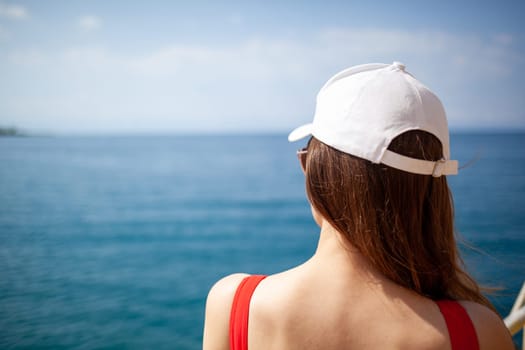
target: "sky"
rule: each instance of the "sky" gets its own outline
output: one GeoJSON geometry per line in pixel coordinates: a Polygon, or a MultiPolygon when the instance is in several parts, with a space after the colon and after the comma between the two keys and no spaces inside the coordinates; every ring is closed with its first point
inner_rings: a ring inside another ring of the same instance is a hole
{"type": "Polygon", "coordinates": [[[8,1],[0,0],[0,127],[15,127],[27,132],[65,134],[143,134],[201,132],[284,132],[312,120],[317,92],[327,79],[344,68],[363,63],[402,61],[408,70],[440,97],[446,109],[451,129],[525,129],[525,1],[248,1],[230,2],[218,1],[18,0],[8,1]]]}

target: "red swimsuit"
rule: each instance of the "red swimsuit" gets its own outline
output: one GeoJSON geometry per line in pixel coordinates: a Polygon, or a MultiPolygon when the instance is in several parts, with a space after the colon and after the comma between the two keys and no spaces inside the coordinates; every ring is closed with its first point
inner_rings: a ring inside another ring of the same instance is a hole
{"type": "MultiPolygon", "coordinates": [[[[247,350],[248,346],[248,328],[249,306],[252,295],[256,287],[266,276],[262,275],[252,275],[243,279],[237,289],[232,305],[230,321],[230,350],[247,350]]],[[[450,338],[452,350],[479,350],[479,346],[475,329],[468,315],[462,306],[455,301],[444,300],[436,302],[446,322],[450,338]]]]}

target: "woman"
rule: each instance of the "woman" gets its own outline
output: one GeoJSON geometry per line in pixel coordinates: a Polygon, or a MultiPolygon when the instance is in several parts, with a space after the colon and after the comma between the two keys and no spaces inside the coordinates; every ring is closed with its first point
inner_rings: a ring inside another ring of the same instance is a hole
{"type": "Polygon", "coordinates": [[[470,349],[513,349],[512,340],[503,323],[476,283],[462,268],[454,236],[452,201],[445,175],[457,174],[457,162],[450,159],[448,127],[444,110],[438,98],[406,71],[404,65],[395,61],[392,65],[370,64],[349,68],[333,76],[318,93],[314,122],[298,128],[290,134],[289,141],[295,141],[311,135],[308,146],[298,153],[305,176],[307,192],[314,219],[320,228],[318,247],[312,258],[296,268],[270,276],[229,275],[215,284],[208,294],[203,349],[470,349]]]}

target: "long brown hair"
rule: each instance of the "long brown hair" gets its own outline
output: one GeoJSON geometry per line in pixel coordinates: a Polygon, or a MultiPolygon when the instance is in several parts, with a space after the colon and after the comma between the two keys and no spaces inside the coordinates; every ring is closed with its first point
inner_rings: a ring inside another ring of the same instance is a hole
{"type": "MultiPolygon", "coordinates": [[[[455,239],[453,219],[453,203],[445,175],[435,178],[429,175],[418,175],[405,172],[380,164],[375,164],[339,151],[312,137],[309,142],[306,163],[306,186],[309,200],[319,214],[341,233],[345,240],[367,258],[372,265],[387,277],[396,283],[432,299],[458,299],[474,301],[495,309],[482,294],[478,285],[464,270],[455,239]]],[[[436,137],[426,132],[414,130],[406,132],[394,139],[389,146],[390,150],[410,157],[434,161],[442,158],[442,145],[436,137]]]]}

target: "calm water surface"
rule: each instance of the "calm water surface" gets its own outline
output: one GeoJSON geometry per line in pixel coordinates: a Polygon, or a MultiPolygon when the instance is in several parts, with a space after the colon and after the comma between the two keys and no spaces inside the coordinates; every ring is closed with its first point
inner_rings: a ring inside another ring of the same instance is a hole
{"type": "MultiPolygon", "coordinates": [[[[205,297],[210,286],[220,277],[233,272],[272,273],[291,267],[307,259],[315,249],[317,231],[304,196],[303,177],[295,156],[296,145],[287,143],[285,135],[259,136],[213,136],[1,138],[0,146],[0,348],[15,349],[122,349],[200,349],[205,297]]],[[[506,288],[491,298],[502,314],[507,314],[525,277],[525,134],[458,134],[452,136],[452,153],[462,163],[478,159],[450,181],[455,197],[457,227],[463,237],[484,253],[463,249],[469,270],[483,283],[506,288]]]]}

